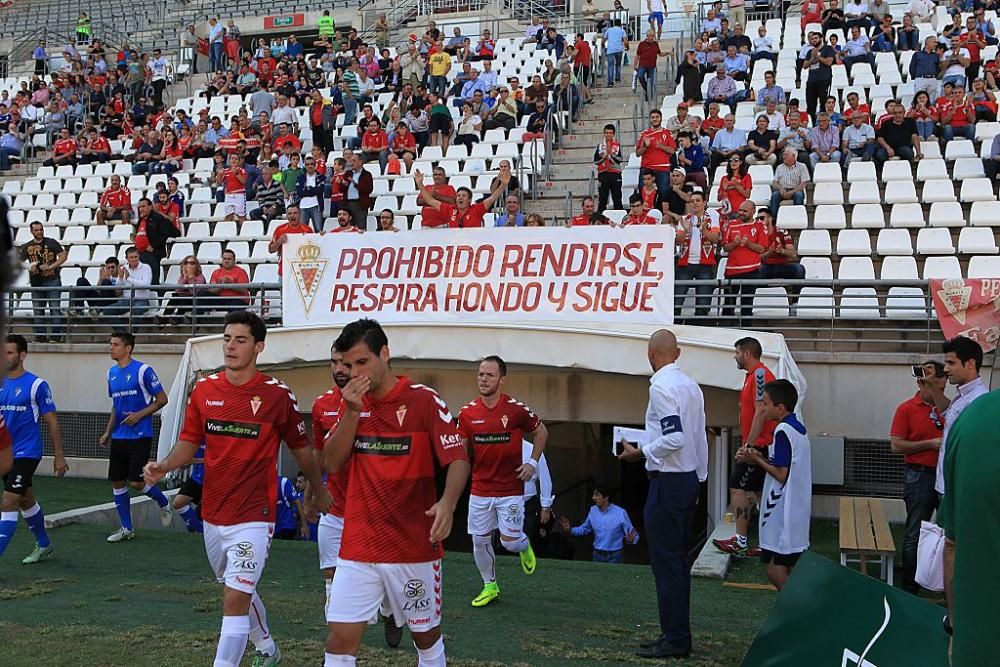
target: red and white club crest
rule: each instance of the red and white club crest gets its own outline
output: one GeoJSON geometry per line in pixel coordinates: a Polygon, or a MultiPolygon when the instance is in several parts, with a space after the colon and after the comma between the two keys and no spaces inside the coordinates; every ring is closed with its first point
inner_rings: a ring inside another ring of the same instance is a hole
{"type": "Polygon", "coordinates": [[[261,406],[262,402],[259,396],[256,395],[251,398],[250,403],[253,415],[256,415],[261,406]]]}
{"type": "Polygon", "coordinates": [[[406,405],[400,405],[396,412],[397,420],[401,428],[407,412],[406,405]]]}
{"type": "Polygon", "coordinates": [[[507,415],[502,415],[501,418],[501,422],[503,427],[506,428],[508,423],[509,419],[507,415]]]}

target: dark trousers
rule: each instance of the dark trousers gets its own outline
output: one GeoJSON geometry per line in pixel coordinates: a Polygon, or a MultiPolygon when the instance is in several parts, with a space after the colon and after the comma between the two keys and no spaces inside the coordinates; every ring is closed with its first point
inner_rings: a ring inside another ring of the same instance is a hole
{"type": "Polygon", "coordinates": [[[322,147],[324,155],[328,155],[333,149],[332,136],[331,131],[324,129],[322,125],[319,126],[311,126],[313,145],[322,147]]]}
{"type": "MultiPolygon", "coordinates": [[[[715,279],[716,265],[688,264],[688,265],[675,267],[675,281],[699,280],[710,281],[715,279]]],[[[693,287],[696,294],[696,301],[695,316],[701,318],[706,317],[710,311],[711,297],[715,286],[711,284],[700,284],[693,287]]],[[[687,293],[692,286],[675,284],[675,319],[679,317],[687,293]]],[[[697,248],[695,252],[701,252],[697,248]]]]}
{"type": "Polygon", "coordinates": [[[907,464],[904,471],[905,478],[904,499],[906,510],[906,518],[902,554],[903,581],[906,586],[913,585],[917,566],[917,553],[921,521],[928,521],[938,505],[938,496],[934,489],[936,474],[936,469],[919,465],[907,464]]]}
{"type": "Polygon", "coordinates": [[[152,275],[152,285],[158,285],[161,281],[161,273],[160,264],[162,260],[162,256],[160,254],[149,251],[140,253],[140,261],[150,266],[152,275]]]}
{"type": "Polygon", "coordinates": [[[817,111],[822,108],[826,98],[828,97],[832,82],[831,80],[824,80],[820,81],[808,81],[805,88],[806,100],[806,110],[815,125],[816,122],[817,111]]]}
{"type": "Polygon", "coordinates": [[[609,196],[610,196],[614,210],[623,210],[624,208],[622,201],[622,174],[613,172],[599,172],[598,177],[599,189],[598,206],[597,211],[603,213],[607,207],[609,196]]]}
{"type": "Polygon", "coordinates": [[[367,223],[368,209],[361,205],[358,200],[348,200],[346,203],[346,209],[351,213],[353,224],[363,230],[366,229],[367,223]]]}
{"type": "MultiPolygon", "coordinates": [[[[727,289],[727,296],[723,310],[724,317],[731,317],[734,311],[735,304],[738,298],[740,305],[739,313],[741,318],[748,318],[752,316],[752,308],[753,300],[757,285],[750,285],[743,283],[730,285],[727,289]]],[[[754,270],[749,272],[737,275],[729,276],[729,279],[742,281],[745,280],[756,280],[760,278],[760,270],[754,270]]]]}
{"type": "Polygon", "coordinates": [[[695,472],[680,473],[660,473],[650,480],[644,513],[651,567],[655,579],[661,632],[667,641],[680,648],[689,648],[691,644],[690,617],[690,600],[691,578],[687,553],[692,529],[693,517],[699,490],[699,483],[695,472]]]}

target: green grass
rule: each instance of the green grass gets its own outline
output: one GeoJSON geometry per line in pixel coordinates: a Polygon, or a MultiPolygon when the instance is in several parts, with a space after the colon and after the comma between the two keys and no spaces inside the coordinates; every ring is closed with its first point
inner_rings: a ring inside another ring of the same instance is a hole
{"type": "Polygon", "coordinates": [[[110,482],[96,479],[68,478],[59,479],[51,476],[36,475],[33,479],[33,491],[44,511],[48,515],[72,509],[113,501],[110,482]]]}

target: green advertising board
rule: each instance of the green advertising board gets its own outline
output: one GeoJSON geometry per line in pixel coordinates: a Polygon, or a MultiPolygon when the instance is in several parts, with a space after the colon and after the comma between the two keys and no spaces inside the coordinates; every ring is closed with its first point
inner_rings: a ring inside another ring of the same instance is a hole
{"type": "Polygon", "coordinates": [[[742,662],[742,667],[948,667],[948,638],[943,629],[945,609],[807,551],[799,561],[742,662]]]}

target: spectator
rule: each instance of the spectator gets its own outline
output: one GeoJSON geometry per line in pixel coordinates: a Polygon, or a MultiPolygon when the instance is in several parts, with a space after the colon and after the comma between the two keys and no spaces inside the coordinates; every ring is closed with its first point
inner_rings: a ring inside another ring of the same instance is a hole
{"type": "MultiPolygon", "coordinates": [[[[755,221],[763,225],[766,233],[764,243],[767,247],[761,255],[760,279],[769,280],[802,280],[806,278],[806,272],[804,267],[798,260],[798,255],[791,234],[786,230],[779,228],[775,223],[769,211],[763,208],[757,213],[755,221]]],[[[795,286],[789,290],[797,294],[801,287],[795,286]]]]}
{"type": "Polygon", "coordinates": [[[967,48],[958,45],[958,41],[953,43],[951,48],[944,49],[942,44],[937,47],[940,54],[939,63],[939,68],[942,74],[941,84],[942,88],[948,83],[956,84],[965,87],[967,82],[967,71],[971,64],[970,52],[967,48]]]}
{"type": "Polygon", "coordinates": [[[910,78],[914,83],[915,94],[923,90],[930,95],[936,94],[938,90],[938,75],[940,67],[940,57],[937,51],[937,38],[933,35],[926,38],[924,42],[924,48],[915,52],[911,58],[908,68],[910,78]]]}
{"type": "Polygon", "coordinates": [[[0,134],[0,171],[8,171],[12,166],[11,162],[12,158],[20,161],[24,147],[24,135],[18,129],[18,125],[11,121],[7,126],[7,131],[0,134]]]}
{"type": "Polygon", "coordinates": [[[262,178],[256,189],[255,198],[258,204],[257,208],[250,212],[250,219],[261,220],[268,223],[284,213],[284,193],[280,182],[274,178],[278,172],[278,164],[276,160],[272,160],[265,164],[262,170],[262,178]]]}
{"type": "Polygon", "coordinates": [[[229,221],[236,220],[241,224],[246,218],[246,193],[247,173],[243,166],[243,160],[242,155],[235,153],[230,156],[229,165],[220,171],[220,180],[223,187],[224,197],[224,207],[225,219],[229,221]]]}
{"type": "Polygon", "coordinates": [[[59,132],[59,137],[55,142],[52,151],[52,156],[43,163],[46,166],[74,166],[77,162],[77,152],[79,148],[78,144],[71,136],[69,128],[63,127],[59,132]]]}
{"type": "Polygon", "coordinates": [[[152,167],[164,158],[164,145],[159,133],[155,130],[150,130],[146,135],[145,139],[136,151],[132,168],[133,175],[143,175],[149,172],[152,167]]]}
{"type": "Polygon", "coordinates": [[[510,177],[500,194],[497,200],[504,199],[511,193],[520,197],[518,179],[511,172],[512,167],[510,161],[506,159],[499,160],[497,175],[491,181],[489,188],[491,192],[499,187],[505,174],[509,175],[510,177]]]}
{"type": "Polygon", "coordinates": [[[525,216],[521,211],[520,201],[517,195],[508,195],[505,202],[505,212],[496,218],[494,226],[499,227],[520,227],[524,226],[525,216]]]}
{"type": "Polygon", "coordinates": [[[788,149],[792,149],[796,151],[798,161],[808,165],[808,154],[807,147],[809,135],[809,131],[800,126],[799,116],[790,114],[788,119],[789,125],[780,130],[776,144],[776,154],[779,154],[788,149]]]}
{"type": "MultiPolygon", "coordinates": [[[[777,220],[779,207],[782,201],[791,200],[794,205],[805,205],[805,189],[810,181],[809,172],[805,165],[798,161],[798,152],[791,147],[783,151],[782,155],[783,161],[775,170],[775,176],[772,185],[772,193],[770,201],[770,211],[772,218],[777,220]]],[[[754,215],[750,214],[747,220],[751,221],[754,215]]]]}
{"type": "Polygon", "coordinates": [[[939,450],[941,446],[944,422],[937,412],[930,387],[936,387],[935,392],[943,394],[946,383],[946,377],[943,364],[935,361],[926,361],[913,369],[919,369],[921,374],[916,380],[916,393],[897,407],[890,428],[890,448],[893,453],[904,455],[904,500],[906,507],[905,533],[902,550],[902,588],[913,594],[918,594],[919,588],[915,581],[917,565],[917,551],[921,522],[929,521],[938,504],[938,497],[934,490],[935,477],[939,450]]]}
{"type": "MultiPolygon", "coordinates": [[[[695,286],[696,299],[695,316],[700,319],[707,317],[710,308],[711,296],[715,287],[710,281],[714,281],[716,274],[716,249],[721,237],[721,226],[718,210],[706,211],[706,198],[704,192],[696,190],[690,196],[690,214],[681,217],[675,238],[675,244],[677,248],[677,264],[674,277],[678,281],[706,281],[695,286]]],[[[689,288],[687,285],[675,285],[675,313],[679,314],[689,288]]]]}
{"type": "Polygon", "coordinates": [[[699,143],[693,143],[691,132],[680,132],[677,136],[678,140],[677,161],[678,165],[686,171],[686,180],[704,188],[708,187],[707,178],[705,172],[705,157],[704,150],[699,143]]]}
{"type": "Polygon", "coordinates": [[[859,158],[864,161],[873,160],[876,145],[875,140],[876,134],[874,128],[867,122],[868,114],[861,112],[855,112],[851,117],[851,123],[844,128],[841,145],[845,166],[855,159],[859,158]]]}
{"type": "Polygon", "coordinates": [[[101,135],[96,128],[89,131],[89,138],[80,148],[80,164],[87,164],[109,162],[111,159],[111,148],[108,139],[101,135]]]}
{"type": "Polygon", "coordinates": [[[629,41],[620,19],[616,18],[613,22],[612,26],[606,29],[603,36],[605,50],[608,60],[607,79],[609,88],[621,82],[621,76],[622,60],[625,52],[629,47],[629,41]]]}
{"type": "Polygon", "coordinates": [[[804,32],[808,24],[815,23],[820,23],[825,10],[825,6],[822,0],[807,0],[802,4],[800,23],[800,27],[804,32]]]}
{"type": "Polygon", "coordinates": [[[972,80],[979,75],[981,64],[981,51],[986,48],[987,44],[983,35],[978,29],[976,20],[972,15],[965,20],[966,30],[952,40],[952,47],[965,48],[969,53],[969,63],[966,68],[966,88],[970,85],[972,80]]]}
{"type": "Polygon", "coordinates": [[[19,261],[27,263],[29,284],[34,289],[31,293],[33,316],[33,325],[36,342],[61,342],[64,333],[61,306],[61,267],[67,260],[68,251],[54,239],[45,236],[44,227],[41,222],[33,222],[29,225],[32,240],[22,245],[18,252],[19,261]],[[51,325],[52,335],[47,334],[51,325]]]}
{"type": "MultiPolygon", "coordinates": [[[[852,66],[856,63],[866,63],[870,65],[874,65],[874,56],[872,52],[872,45],[868,36],[859,25],[854,25],[851,29],[851,36],[846,43],[843,52],[842,60],[846,68],[849,76],[852,66]]],[[[855,6],[865,6],[859,3],[855,6]]]]}
{"type": "Polygon", "coordinates": [[[765,85],[756,92],[755,96],[754,113],[758,114],[767,109],[770,102],[774,103],[776,111],[781,114],[786,113],[787,109],[785,102],[785,93],[784,89],[776,84],[775,79],[774,71],[767,71],[764,75],[764,79],[765,85]]]}
{"type": "Polygon", "coordinates": [[[620,564],[624,562],[623,547],[625,543],[637,545],[639,538],[626,511],[620,507],[611,502],[611,494],[608,488],[599,484],[593,491],[592,498],[594,504],[584,522],[578,526],[573,527],[567,517],[560,517],[560,526],[565,533],[574,537],[594,536],[592,561],[596,562],[620,564]]]}
{"type": "Polygon", "coordinates": [[[593,197],[588,196],[581,199],[581,213],[571,218],[569,226],[588,226],[592,224],[591,220],[595,213],[595,203],[593,197]]]}
{"type": "Polygon", "coordinates": [[[538,100],[535,104],[535,110],[528,118],[528,122],[524,127],[525,133],[520,136],[523,143],[528,143],[537,139],[545,139],[546,134],[549,123],[549,113],[544,101],[538,100]]]}
{"type": "Polygon", "coordinates": [[[748,56],[737,51],[737,47],[733,45],[729,45],[726,52],[726,56],[723,62],[727,74],[736,81],[744,82],[747,88],[749,88],[750,60],[748,56]]]}
{"type": "Polygon", "coordinates": [[[920,147],[920,139],[914,119],[905,117],[905,108],[901,105],[897,105],[893,108],[892,119],[884,123],[876,132],[877,147],[874,156],[876,164],[880,166],[890,159],[901,159],[909,161],[918,160],[922,158],[920,147]]]}
{"type": "Polygon", "coordinates": [[[824,112],[818,115],[818,124],[808,134],[808,145],[811,149],[809,159],[813,172],[819,163],[830,163],[839,164],[842,159],[840,133],[839,128],[831,123],[829,115],[824,112]]]}
{"type": "Polygon", "coordinates": [[[898,52],[911,51],[917,51],[920,47],[919,39],[920,35],[919,29],[914,25],[912,16],[908,14],[904,14],[901,27],[897,32],[896,48],[898,52]]]}
{"type": "Polygon", "coordinates": [[[466,103],[461,106],[463,114],[458,123],[455,140],[457,144],[463,145],[471,152],[473,145],[480,141],[482,122],[482,118],[473,112],[473,105],[470,103],[466,103]]]}
{"type": "Polygon", "coordinates": [[[848,0],[843,9],[846,22],[846,28],[852,32],[855,27],[863,31],[867,34],[868,27],[874,27],[871,22],[869,13],[867,0],[848,0]]]}
{"type": "MultiPolygon", "coordinates": [[[[752,316],[752,300],[758,285],[745,283],[749,280],[756,280],[760,279],[761,256],[766,249],[768,240],[763,224],[756,219],[756,205],[748,199],[740,205],[735,219],[730,222],[723,233],[722,246],[728,257],[724,275],[727,280],[739,280],[740,284],[729,286],[728,291],[735,301],[735,295],[740,294],[740,310],[742,319],[752,316]]],[[[792,151],[786,151],[784,162],[776,171],[776,183],[780,172],[784,166],[791,171],[798,171],[808,177],[805,166],[794,161],[792,151]]],[[[732,313],[732,302],[724,308],[724,313],[732,313]]]]}
{"type": "Polygon", "coordinates": [[[683,99],[691,103],[702,100],[701,85],[704,73],[701,65],[697,60],[697,55],[695,51],[690,49],[685,52],[684,60],[678,65],[675,82],[681,86],[683,99]]]}
{"type": "Polygon", "coordinates": [[[570,73],[561,73],[558,84],[553,91],[553,99],[556,100],[557,108],[565,108],[568,102],[573,118],[577,117],[578,112],[581,100],[578,88],[572,84],[570,73]]]}
{"type": "Polygon", "coordinates": [[[316,233],[322,233],[324,224],[323,211],[323,201],[326,183],[325,178],[316,171],[317,161],[312,155],[305,157],[305,171],[298,176],[295,184],[296,198],[298,202],[303,223],[312,226],[316,233]]]}
{"type": "MultiPolygon", "coordinates": [[[[708,117],[701,121],[699,139],[706,151],[710,151],[711,142],[714,138],[716,133],[725,127],[725,120],[719,115],[720,107],[716,102],[709,105],[709,113],[708,117]]],[[[694,122],[698,122],[698,117],[692,117],[694,122]]]]}
{"type": "Polygon", "coordinates": [[[38,41],[37,45],[34,49],[32,55],[34,62],[34,74],[37,76],[42,76],[48,73],[48,55],[46,49],[46,43],[44,39],[38,41]]]}
{"type": "Polygon", "coordinates": [[[429,106],[430,112],[428,128],[430,146],[441,146],[443,155],[447,153],[454,124],[450,111],[445,100],[434,93],[430,93],[429,106]]]}
{"type": "MultiPolygon", "coordinates": [[[[437,201],[451,205],[455,205],[456,192],[454,188],[447,183],[447,178],[444,169],[438,166],[433,169],[432,173],[433,183],[424,187],[437,201]]],[[[423,207],[421,211],[422,223],[422,228],[431,228],[447,226],[450,221],[436,208],[429,206],[419,194],[416,202],[423,207]]]]}
{"type": "Polygon", "coordinates": [[[642,174],[640,186],[637,191],[642,201],[644,213],[647,213],[652,210],[661,210],[661,199],[660,194],[656,186],[655,178],[652,173],[642,174]]]}
{"type": "Polygon", "coordinates": [[[717,37],[721,29],[721,19],[713,9],[709,9],[706,13],[705,17],[702,22],[701,29],[701,33],[708,33],[708,37],[717,37]]]}
{"type": "Polygon", "coordinates": [[[108,186],[101,197],[95,220],[96,224],[105,224],[112,227],[119,219],[122,224],[129,224],[132,211],[132,203],[130,190],[121,184],[121,177],[117,174],[113,174],[110,178],[108,186]]]}
{"type": "Polygon", "coordinates": [[[623,158],[621,151],[621,146],[616,137],[615,124],[606,124],[604,128],[604,141],[597,145],[594,154],[594,162],[597,168],[597,176],[599,188],[599,201],[597,211],[603,213],[606,209],[610,195],[614,210],[622,210],[622,172],[621,165],[623,158]]]}
{"type": "Polygon", "coordinates": [[[278,269],[279,277],[283,272],[283,246],[287,242],[290,235],[299,234],[309,234],[314,233],[313,229],[302,222],[301,217],[300,210],[297,204],[293,203],[286,208],[286,222],[278,226],[274,231],[268,246],[269,253],[278,253],[278,269]]]}
{"type": "Polygon", "coordinates": [[[208,31],[210,70],[212,72],[217,72],[223,69],[223,42],[225,33],[225,29],[219,22],[217,17],[210,17],[208,31]]]}
{"type": "Polygon", "coordinates": [[[724,119],[724,127],[717,132],[711,142],[710,167],[713,172],[721,164],[729,160],[735,155],[739,155],[747,149],[747,137],[746,133],[735,128],[735,116],[728,113],[724,119]]]}
{"type": "MultiPolygon", "coordinates": [[[[96,320],[107,305],[115,301],[119,292],[114,290],[96,290],[86,277],[79,277],[76,282],[77,289],[73,290],[70,300],[70,313],[74,315],[84,315],[84,308],[89,308],[89,316],[96,320]]],[[[112,286],[118,283],[120,271],[120,261],[115,257],[108,257],[99,269],[99,277],[98,286],[103,287],[112,286]]]]}
{"type": "Polygon", "coordinates": [[[936,124],[935,115],[937,115],[937,110],[931,105],[928,93],[924,90],[920,90],[914,95],[910,109],[906,114],[907,117],[913,119],[916,125],[917,131],[921,139],[931,139],[935,137],[936,124]]]}
{"type": "Polygon", "coordinates": [[[782,131],[786,128],[787,124],[785,119],[785,115],[780,112],[777,105],[773,99],[769,99],[766,104],[763,115],[767,117],[768,121],[768,129],[778,133],[779,137],[782,131]]]}
{"type": "Polygon", "coordinates": [[[984,171],[986,175],[991,181],[996,182],[1000,168],[1000,134],[994,136],[990,146],[989,157],[983,160],[984,164],[984,171]]]}
{"type": "Polygon", "coordinates": [[[667,189],[671,167],[672,157],[676,152],[676,145],[670,132],[662,126],[662,114],[660,110],[654,108],[649,115],[650,127],[642,132],[637,139],[636,154],[641,157],[641,172],[652,172],[656,177],[658,191],[662,191],[667,189]]]}
{"type": "MultiPolygon", "coordinates": [[[[483,30],[482,36],[476,44],[474,49],[475,55],[469,60],[493,60],[496,45],[495,40],[492,38],[489,30],[483,30]]],[[[554,33],[554,28],[550,29],[554,33]]]]}
{"type": "Polygon", "coordinates": [[[483,128],[483,132],[493,129],[503,129],[509,131],[513,130],[517,124],[518,116],[517,104],[510,95],[510,90],[504,85],[499,86],[499,97],[484,119],[483,128]]]}
{"type": "Polygon", "coordinates": [[[767,33],[765,25],[761,24],[758,29],[758,36],[753,39],[751,55],[750,56],[751,63],[755,63],[759,60],[766,59],[771,61],[773,66],[777,65],[778,54],[774,50],[774,41],[767,33]]]}
{"type": "MultiPolygon", "coordinates": [[[[667,55],[660,48],[659,44],[652,28],[646,31],[646,38],[637,44],[636,62],[635,64],[638,83],[642,88],[645,100],[650,101],[655,84],[657,58],[667,55]]],[[[678,84],[683,78],[683,73],[679,66],[677,76],[678,84]]],[[[689,90],[685,82],[685,99],[689,99],[688,92],[694,92],[689,90]]],[[[687,54],[694,54],[688,51],[685,57],[685,63],[691,68],[687,54]]],[[[700,70],[698,76],[700,88],[700,70]]],[[[663,0],[655,0],[659,3],[663,0]]]]}
{"type": "Polygon", "coordinates": [[[182,231],[182,226],[180,222],[181,213],[179,205],[171,199],[170,193],[165,189],[157,189],[154,198],[153,210],[168,219],[178,231],[182,231]]]}
{"type": "Polygon", "coordinates": [[[707,91],[707,97],[708,101],[715,101],[721,105],[725,104],[729,106],[731,112],[735,114],[736,110],[736,105],[748,96],[747,90],[739,90],[734,79],[728,75],[724,64],[719,64],[716,68],[716,76],[709,80],[707,91]]]}
{"type": "MultiPolygon", "coordinates": [[[[815,120],[819,103],[827,98],[832,82],[832,66],[834,58],[833,48],[825,44],[822,33],[814,32],[809,35],[810,50],[804,59],[803,66],[808,72],[806,86],[806,110],[811,119],[815,120]]],[[[831,0],[831,8],[827,12],[836,10],[837,0],[831,0]]]]}
{"type": "Polygon", "coordinates": [[[774,166],[777,162],[777,149],[778,133],[768,128],[768,118],[762,115],[757,117],[756,124],[756,129],[748,134],[746,139],[747,155],[745,159],[747,164],[752,165],[764,163],[774,166]]]}
{"type": "Polygon", "coordinates": [[[350,171],[344,171],[347,183],[346,198],[346,207],[351,213],[351,217],[357,221],[366,221],[368,213],[373,205],[372,192],[374,188],[372,174],[365,169],[363,161],[359,154],[355,153],[351,155],[350,171]]]}
{"type": "Polygon", "coordinates": [[[975,121],[990,122],[996,121],[998,108],[995,93],[991,90],[986,89],[985,82],[982,78],[975,78],[972,83],[972,90],[967,97],[965,105],[973,107],[975,121]]]}
{"type": "Polygon", "coordinates": [[[846,18],[844,10],[838,6],[838,0],[830,0],[829,5],[823,12],[821,21],[820,21],[824,35],[829,32],[835,30],[844,30],[846,26],[846,18]]]}
{"type": "Polygon", "coordinates": [[[666,128],[676,137],[677,133],[684,131],[688,131],[692,129],[692,118],[694,117],[689,115],[689,105],[685,102],[679,102],[676,109],[677,114],[666,122],[666,128]]]}
{"type": "Polygon", "coordinates": [[[180,275],[177,284],[183,286],[175,289],[163,310],[161,315],[156,316],[158,328],[162,329],[169,324],[177,325],[182,323],[185,318],[194,317],[194,285],[204,285],[206,281],[199,260],[193,255],[189,255],[183,258],[180,267],[180,275]]]}
{"type": "Polygon", "coordinates": [[[752,180],[748,172],[747,166],[738,153],[730,156],[726,164],[726,173],[719,181],[719,186],[717,199],[723,204],[723,209],[727,212],[736,212],[742,202],[748,199],[752,190],[752,180]]]}
{"type": "Polygon", "coordinates": [[[943,97],[939,100],[936,106],[937,113],[941,127],[942,140],[949,142],[956,138],[974,139],[975,133],[975,124],[976,120],[974,107],[966,97],[964,87],[960,85],[955,85],[950,94],[950,99],[943,97]]]}
{"type": "Polygon", "coordinates": [[[148,170],[150,174],[165,174],[169,175],[182,168],[183,164],[183,152],[180,146],[175,132],[171,129],[166,129],[163,133],[163,146],[160,160],[154,163],[150,164],[148,170]]]}
{"type": "Polygon", "coordinates": [[[395,222],[393,210],[387,208],[379,212],[377,219],[377,231],[392,232],[402,231],[396,227],[394,223],[395,222]]]}
{"type": "Polygon", "coordinates": [[[236,265],[237,257],[233,250],[227,249],[222,252],[221,261],[221,266],[212,273],[209,284],[223,287],[212,287],[207,290],[213,295],[210,300],[211,309],[224,311],[243,310],[250,305],[250,293],[247,287],[229,287],[235,285],[246,285],[250,283],[249,277],[244,269],[236,265]]]}
{"type": "Polygon", "coordinates": [[[463,187],[456,189],[456,201],[454,205],[442,203],[436,199],[424,185],[423,180],[423,174],[417,169],[414,173],[414,179],[425,205],[438,210],[447,220],[450,228],[484,227],[483,220],[488,210],[506,188],[511,176],[509,172],[501,174],[501,183],[487,197],[477,203],[473,203],[473,194],[470,189],[463,187]]]}
{"type": "Polygon", "coordinates": [[[621,220],[620,226],[643,225],[653,225],[658,224],[659,220],[648,213],[644,206],[642,198],[638,193],[633,193],[630,197],[629,202],[630,206],[628,212],[621,220]]]}
{"type": "Polygon", "coordinates": [[[149,310],[155,293],[148,288],[152,283],[152,269],[147,265],[140,262],[139,252],[135,247],[131,247],[126,250],[126,265],[120,267],[118,279],[115,284],[124,288],[120,298],[104,308],[103,315],[110,320],[116,328],[124,328],[131,322],[132,318],[143,315],[149,310]]]}
{"type": "Polygon", "coordinates": [[[152,202],[147,198],[141,198],[137,204],[138,218],[134,238],[135,248],[139,254],[139,258],[149,270],[151,280],[150,284],[159,285],[161,279],[160,264],[167,255],[167,240],[181,236],[180,231],[171,220],[154,210],[152,202]]]}

